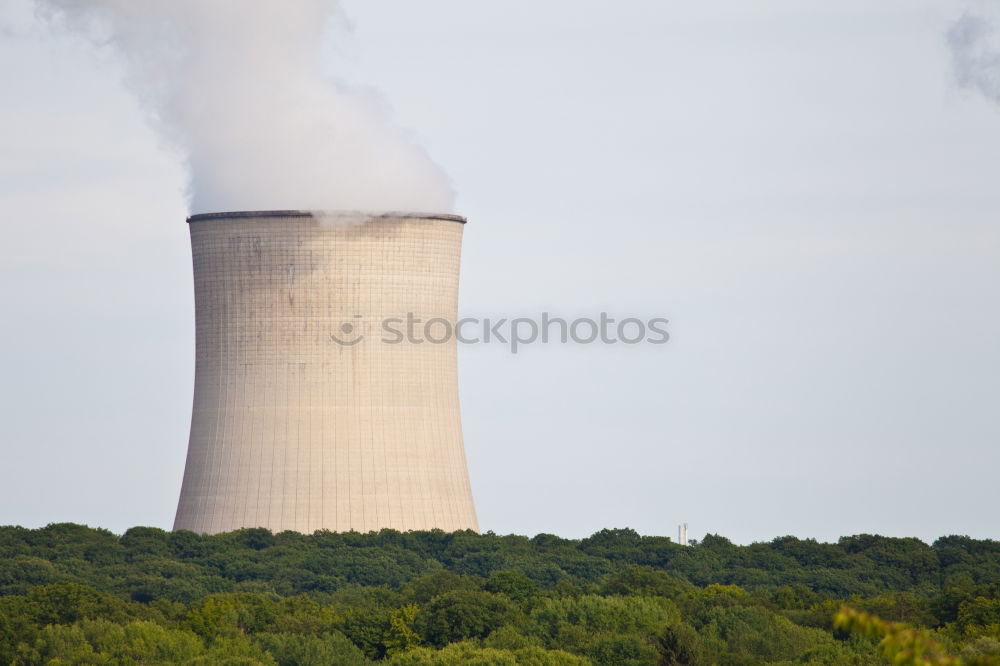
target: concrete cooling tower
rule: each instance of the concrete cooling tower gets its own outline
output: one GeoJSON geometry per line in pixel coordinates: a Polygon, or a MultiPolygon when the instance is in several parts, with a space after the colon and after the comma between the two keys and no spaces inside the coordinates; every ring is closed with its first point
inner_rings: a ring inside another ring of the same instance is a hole
{"type": "Polygon", "coordinates": [[[408,341],[382,331],[386,319],[456,320],[460,253],[465,218],[448,215],[388,214],[376,216],[276,211],[201,214],[190,217],[196,308],[196,373],[189,449],[174,528],[210,534],[249,526],[308,533],[322,529],[337,531],[478,529],[468,475],[460,422],[455,342],[408,341]]]}

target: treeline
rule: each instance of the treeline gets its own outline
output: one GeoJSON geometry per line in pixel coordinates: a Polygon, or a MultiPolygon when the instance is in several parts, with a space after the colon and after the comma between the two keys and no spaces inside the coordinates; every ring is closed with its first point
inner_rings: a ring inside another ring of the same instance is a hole
{"type": "Polygon", "coordinates": [[[211,536],[138,527],[122,535],[72,524],[55,524],[38,530],[0,526],[0,664],[525,664],[541,666],[567,664],[880,664],[875,638],[848,633],[832,623],[842,604],[924,630],[941,648],[974,664],[1000,655],[1000,542],[951,536],[928,545],[918,540],[865,535],[841,538],[835,545],[787,537],[742,547],[716,535],[684,548],[663,537],[644,537],[631,530],[604,530],[582,540],[459,532],[274,534],[258,528],[211,536]]]}

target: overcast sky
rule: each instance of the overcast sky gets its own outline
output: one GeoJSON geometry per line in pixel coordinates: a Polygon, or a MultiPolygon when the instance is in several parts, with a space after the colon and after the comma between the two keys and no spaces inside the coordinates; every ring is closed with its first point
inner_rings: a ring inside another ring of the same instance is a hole
{"type": "MultiPolygon", "coordinates": [[[[454,183],[466,227],[460,309],[468,316],[598,315],[670,318],[671,342],[662,346],[531,346],[514,356],[503,346],[464,346],[459,353],[464,432],[482,530],[581,537],[604,527],[632,527],[643,533],[675,535],[678,522],[689,522],[694,538],[713,531],[745,543],[787,534],[826,540],[862,532],[932,539],[951,532],[1000,539],[1000,109],[955,83],[945,35],[966,4],[929,0],[669,3],[654,0],[509,2],[354,0],[345,3],[355,31],[327,49],[344,79],[377,87],[454,183]]],[[[0,525],[74,521],[121,531],[135,524],[171,527],[185,459],[193,385],[194,311],[183,170],[179,159],[148,127],[112,56],[35,23],[29,0],[5,0],[0,7],[0,300],[0,525]]]]}

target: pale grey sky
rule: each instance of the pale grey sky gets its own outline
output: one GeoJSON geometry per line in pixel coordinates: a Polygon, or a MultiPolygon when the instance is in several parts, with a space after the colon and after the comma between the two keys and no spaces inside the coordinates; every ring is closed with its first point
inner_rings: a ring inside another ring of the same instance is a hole
{"type": "MultiPolygon", "coordinates": [[[[745,542],[787,534],[824,539],[864,532],[932,538],[952,532],[1000,539],[1000,186],[1000,108],[954,84],[945,34],[969,4],[947,1],[682,3],[573,1],[483,3],[454,0],[354,0],[344,3],[355,32],[327,49],[341,77],[380,89],[407,126],[451,176],[466,226],[461,311],[470,316],[555,314],[669,317],[672,341],[661,347],[529,347],[514,357],[501,347],[462,347],[460,357],[464,428],[475,497],[483,530],[582,536],[604,527],[629,526],[648,534],[674,534],[678,522],[745,542]]],[[[121,531],[134,524],[171,526],[186,450],[193,379],[193,306],[182,165],[148,127],[112,56],[35,23],[29,0],[7,0],[0,8],[0,203],[2,207],[0,368],[0,525],[77,521],[121,531]]]]}

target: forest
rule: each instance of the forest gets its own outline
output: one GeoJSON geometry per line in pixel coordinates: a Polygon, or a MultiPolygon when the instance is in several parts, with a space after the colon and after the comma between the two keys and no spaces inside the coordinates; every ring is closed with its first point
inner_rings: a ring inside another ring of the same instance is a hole
{"type": "Polygon", "coordinates": [[[462,532],[295,533],[250,529],[210,536],[138,526],[121,535],[76,524],[53,524],[43,528],[0,527],[0,664],[206,664],[443,666],[452,664],[553,666],[827,664],[1000,664],[1000,541],[944,536],[929,545],[917,539],[858,534],[830,543],[787,537],[740,547],[715,534],[683,547],[665,537],[643,536],[630,529],[606,529],[583,539],[462,532]]]}

